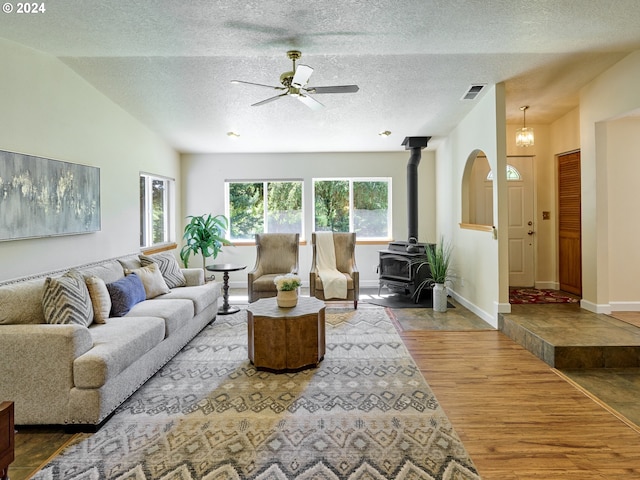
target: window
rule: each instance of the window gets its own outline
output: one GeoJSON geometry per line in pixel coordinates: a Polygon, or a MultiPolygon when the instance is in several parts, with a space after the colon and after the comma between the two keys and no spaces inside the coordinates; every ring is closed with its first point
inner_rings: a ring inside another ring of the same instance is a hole
{"type": "Polygon", "coordinates": [[[356,231],[358,238],[381,239],[389,239],[391,230],[391,180],[386,178],[359,179],[314,179],[313,183],[314,203],[314,230],[340,232],[356,231]]]}
{"type": "MultiPolygon", "coordinates": [[[[506,175],[507,181],[521,181],[522,179],[521,175],[517,169],[513,166],[508,164],[506,168],[506,175]]],[[[489,171],[489,172],[486,179],[488,181],[493,181],[493,171],[489,171]]]]}
{"type": "Polygon", "coordinates": [[[270,180],[266,181],[225,181],[227,204],[227,216],[231,222],[229,232],[231,240],[253,240],[256,233],[303,233],[303,211],[302,207],[303,189],[303,180],[270,180]]]}
{"type": "Polygon", "coordinates": [[[140,173],[140,247],[148,247],[173,241],[173,237],[171,228],[172,218],[172,198],[174,183],[173,179],[140,173]]]}

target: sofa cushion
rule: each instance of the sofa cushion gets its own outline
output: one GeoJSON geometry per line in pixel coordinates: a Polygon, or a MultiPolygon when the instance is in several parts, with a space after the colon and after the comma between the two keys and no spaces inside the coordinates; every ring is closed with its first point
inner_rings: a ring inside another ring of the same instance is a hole
{"type": "Polygon", "coordinates": [[[135,305],[126,316],[127,318],[131,317],[132,322],[136,320],[134,317],[145,317],[150,316],[164,318],[166,328],[165,335],[167,337],[181,328],[194,317],[194,307],[192,301],[181,299],[159,301],[161,300],[154,299],[145,301],[135,305]]]}
{"type": "Polygon", "coordinates": [[[79,271],[87,278],[93,276],[101,278],[106,284],[114,282],[124,277],[124,270],[121,264],[116,260],[109,260],[96,264],[80,268],[79,271]]]}
{"type": "Polygon", "coordinates": [[[91,300],[84,277],[77,271],[71,270],[61,276],[56,278],[48,277],[45,279],[42,299],[42,303],[45,321],[50,324],[75,324],[87,326],[92,323],[94,314],[91,300]]]}
{"type": "Polygon", "coordinates": [[[73,376],[75,386],[79,388],[98,388],[130,366],[137,360],[156,346],[163,340],[165,329],[164,321],[160,318],[108,318],[105,324],[94,324],[89,329],[93,342],[93,347],[87,352],[75,359],[73,363],[73,376]]]}
{"type": "Polygon", "coordinates": [[[123,269],[134,269],[139,268],[142,266],[140,261],[138,255],[134,254],[131,254],[117,259],[121,265],[123,269]]]}
{"type": "Polygon", "coordinates": [[[146,293],[141,280],[136,274],[131,274],[115,282],[106,285],[110,295],[112,304],[111,312],[110,316],[115,317],[121,317],[127,314],[135,304],[146,300],[146,293]]]}
{"type": "Polygon", "coordinates": [[[85,279],[93,307],[94,317],[93,322],[103,324],[110,314],[112,304],[109,292],[103,279],[96,276],[91,276],[85,279]]]}
{"type": "Polygon", "coordinates": [[[217,305],[217,301],[221,294],[221,284],[218,282],[209,282],[203,285],[188,287],[183,287],[172,289],[170,293],[157,297],[158,300],[177,299],[185,299],[193,301],[196,316],[212,304],[217,305]]]}
{"type": "Polygon", "coordinates": [[[42,301],[44,282],[44,278],[35,279],[6,284],[0,287],[0,324],[41,324],[45,323],[42,301]]]}
{"type": "Polygon", "coordinates": [[[174,255],[168,252],[164,252],[147,256],[148,255],[140,255],[139,258],[142,266],[146,266],[152,264],[157,264],[162,275],[167,285],[170,289],[185,286],[186,284],[186,279],[174,255]]]}
{"type": "Polygon", "coordinates": [[[170,292],[170,290],[165,281],[161,273],[157,264],[153,263],[150,265],[136,269],[130,270],[129,269],[125,270],[127,275],[134,273],[140,277],[144,287],[146,295],[146,299],[152,299],[159,295],[170,292]]]}

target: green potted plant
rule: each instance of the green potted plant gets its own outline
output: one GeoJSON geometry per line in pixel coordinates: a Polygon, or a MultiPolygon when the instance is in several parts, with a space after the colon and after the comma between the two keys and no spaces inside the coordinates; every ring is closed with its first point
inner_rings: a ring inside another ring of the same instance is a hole
{"type": "Polygon", "coordinates": [[[215,259],[222,250],[222,246],[227,246],[232,244],[224,237],[229,225],[228,219],[223,215],[218,215],[214,216],[209,214],[198,216],[188,216],[190,222],[185,226],[183,238],[186,242],[180,252],[180,258],[187,269],[189,260],[191,254],[202,254],[203,269],[205,269],[206,258],[211,257],[215,259]]]}
{"type": "Polygon", "coordinates": [[[421,261],[417,269],[425,268],[429,268],[430,272],[430,276],[418,285],[413,295],[418,297],[423,289],[433,285],[433,307],[434,311],[443,312],[447,310],[447,292],[445,284],[451,281],[453,277],[451,267],[452,245],[441,238],[438,244],[428,245],[426,249],[426,261],[421,261]]]}
{"type": "Polygon", "coordinates": [[[274,279],[274,284],[276,285],[277,293],[277,305],[282,308],[292,307],[297,304],[298,296],[297,290],[301,285],[301,279],[298,275],[291,273],[287,273],[289,274],[276,276],[274,279]]]}

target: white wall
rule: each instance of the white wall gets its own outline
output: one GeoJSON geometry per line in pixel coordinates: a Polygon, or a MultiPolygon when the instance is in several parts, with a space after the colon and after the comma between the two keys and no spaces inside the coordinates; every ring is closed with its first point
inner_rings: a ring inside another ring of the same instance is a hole
{"type": "Polygon", "coordinates": [[[139,171],[146,171],[175,178],[180,186],[179,155],[156,135],[91,86],[65,65],[55,58],[0,39],[0,63],[2,70],[0,77],[0,149],[64,161],[100,167],[101,182],[101,212],[102,230],[97,233],[69,236],[0,242],[0,280],[33,274],[133,252],[139,251],[139,171]]]}
{"type": "Polygon", "coordinates": [[[487,91],[474,108],[441,144],[437,151],[436,175],[437,179],[437,235],[453,242],[453,260],[456,276],[451,291],[455,298],[486,321],[497,327],[498,312],[508,309],[508,285],[506,205],[500,205],[499,198],[503,198],[506,191],[505,169],[506,165],[504,87],[500,84],[487,91]],[[498,233],[498,242],[490,232],[460,228],[461,217],[462,179],[469,154],[476,150],[481,150],[486,154],[492,170],[498,172],[494,198],[494,220],[498,233]],[[501,276],[507,283],[500,288],[501,276]],[[505,247],[499,249],[499,241],[505,247]]]}
{"type": "MultiPolygon", "coordinates": [[[[407,214],[406,167],[410,154],[399,143],[397,153],[294,153],[272,154],[186,154],[182,156],[183,197],[182,222],[183,227],[187,215],[218,214],[225,212],[224,180],[263,179],[304,179],[304,189],[305,227],[301,235],[308,243],[300,247],[300,273],[307,285],[311,261],[310,241],[312,225],[312,179],[323,177],[392,177],[392,197],[393,237],[398,240],[407,240],[407,214]]],[[[435,153],[424,149],[419,167],[419,240],[425,242],[435,239],[435,153]]],[[[247,265],[247,270],[230,274],[230,286],[246,287],[246,272],[255,265],[255,245],[238,245],[225,248],[215,262],[229,262],[247,265]]],[[[375,245],[358,244],[356,248],[356,261],[360,274],[361,286],[377,286],[378,251],[386,246],[386,241],[375,245]]],[[[199,257],[194,264],[200,265],[199,257]]],[[[209,258],[208,264],[215,263],[209,258]]]]}
{"type": "MultiPolygon", "coordinates": [[[[583,294],[582,307],[596,312],[607,313],[611,311],[611,294],[610,289],[611,279],[617,272],[610,270],[610,253],[615,246],[611,244],[609,217],[611,211],[610,200],[614,201],[610,190],[617,187],[613,186],[608,178],[611,172],[608,166],[618,164],[608,156],[624,154],[619,150],[609,150],[609,145],[607,122],[633,111],[640,109],[640,90],[637,85],[640,74],[640,51],[636,51],[626,57],[582,89],[580,95],[580,119],[582,198],[582,256],[583,294]]],[[[631,216],[638,198],[638,194],[625,200],[631,216]]],[[[633,265],[637,270],[640,265],[633,265]]],[[[629,221],[636,221],[631,217],[629,221]]]]}
{"type": "Polygon", "coordinates": [[[549,150],[550,154],[549,162],[545,162],[544,176],[538,175],[538,191],[547,199],[546,204],[551,214],[551,221],[548,225],[552,230],[548,238],[550,243],[539,246],[538,251],[540,259],[538,263],[542,272],[538,278],[544,280],[553,278],[553,282],[546,286],[541,284],[541,288],[559,288],[558,245],[558,229],[557,190],[558,182],[557,178],[558,164],[557,159],[558,155],[580,150],[580,109],[576,108],[554,122],[549,126],[550,140],[549,150]]]}
{"type": "Polygon", "coordinates": [[[640,249],[637,242],[640,237],[640,223],[637,219],[638,189],[640,174],[640,118],[636,117],[607,122],[607,137],[606,148],[608,188],[609,195],[608,204],[609,277],[609,300],[612,310],[640,310],[640,249]]]}

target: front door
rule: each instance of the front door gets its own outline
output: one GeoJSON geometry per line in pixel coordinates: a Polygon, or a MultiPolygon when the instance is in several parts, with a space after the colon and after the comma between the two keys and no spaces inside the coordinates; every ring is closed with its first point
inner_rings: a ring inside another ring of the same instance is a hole
{"type": "Polygon", "coordinates": [[[508,157],[507,162],[508,207],[509,249],[509,285],[516,287],[533,287],[535,282],[534,259],[535,238],[533,176],[533,157],[529,156],[508,157]]]}

